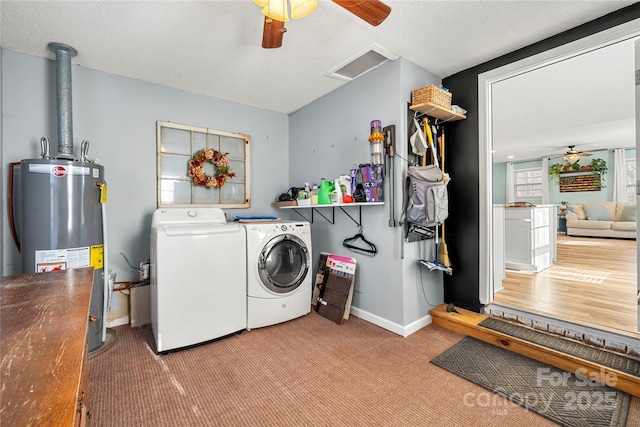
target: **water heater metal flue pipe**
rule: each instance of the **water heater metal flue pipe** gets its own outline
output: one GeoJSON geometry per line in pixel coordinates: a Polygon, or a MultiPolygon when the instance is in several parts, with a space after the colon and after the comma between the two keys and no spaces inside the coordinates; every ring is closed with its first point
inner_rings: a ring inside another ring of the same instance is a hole
{"type": "Polygon", "coordinates": [[[53,42],[48,44],[48,48],[56,54],[56,89],[58,136],[58,151],[57,158],[74,160],[73,149],[73,132],[71,76],[71,58],[77,55],[77,51],[73,48],[67,45],[53,42]]]}
{"type": "Polygon", "coordinates": [[[88,325],[87,336],[89,352],[97,350],[106,341],[105,280],[109,280],[105,273],[107,248],[104,239],[107,230],[103,228],[105,215],[106,189],[103,166],[87,160],[85,143],[79,160],[75,160],[73,153],[71,82],[70,58],[77,55],[76,49],[57,43],[51,43],[47,46],[56,54],[57,60],[56,74],[58,118],[58,153],[54,156],[49,155],[48,140],[43,137],[41,144],[43,153],[40,159],[21,159],[17,181],[19,190],[17,209],[18,226],[21,250],[21,265],[23,273],[45,273],[50,271],[94,267],[94,273],[90,308],[91,320],[88,325]]]}

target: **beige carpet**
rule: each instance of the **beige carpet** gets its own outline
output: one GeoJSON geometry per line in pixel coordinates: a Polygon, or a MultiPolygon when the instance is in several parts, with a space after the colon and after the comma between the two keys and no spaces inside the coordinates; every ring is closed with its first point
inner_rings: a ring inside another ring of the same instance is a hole
{"type": "MultiPolygon", "coordinates": [[[[554,426],[550,422],[428,362],[462,338],[460,334],[432,325],[404,338],[355,317],[340,325],[313,313],[290,322],[250,331],[214,342],[162,356],[155,355],[152,332],[149,326],[137,328],[118,327],[118,339],[111,349],[89,361],[90,426],[454,426],[465,425],[554,426]]],[[[627,427],[640,426],[640,399],[633,398],[627,427]]]]}

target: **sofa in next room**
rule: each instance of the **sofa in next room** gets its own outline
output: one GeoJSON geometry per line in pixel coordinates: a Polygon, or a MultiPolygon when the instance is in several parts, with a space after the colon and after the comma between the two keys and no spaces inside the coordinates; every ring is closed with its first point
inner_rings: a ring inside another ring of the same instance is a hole
{"type": "Polygon", "coordinates": [[[619,203],[611,201],[604,202],[588,202],[569,205],[566,216],[567,235],[574,236],[605,237],[636,239],[636,204],[632,203],[619,203]]]}

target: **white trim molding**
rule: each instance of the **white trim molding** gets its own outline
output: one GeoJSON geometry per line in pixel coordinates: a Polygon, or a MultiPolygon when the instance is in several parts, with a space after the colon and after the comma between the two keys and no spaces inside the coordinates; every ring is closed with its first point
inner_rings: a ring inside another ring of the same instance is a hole
{"type": "Polygon", "coordinates": [[[387,330],[403,337],[406,337],[416,332],[426,326],[432,323],[432,319],[431,315],[427,315],[406,326],[403,326],[358,308],[351,306],[350,314],[361,319],[387,330]]]}

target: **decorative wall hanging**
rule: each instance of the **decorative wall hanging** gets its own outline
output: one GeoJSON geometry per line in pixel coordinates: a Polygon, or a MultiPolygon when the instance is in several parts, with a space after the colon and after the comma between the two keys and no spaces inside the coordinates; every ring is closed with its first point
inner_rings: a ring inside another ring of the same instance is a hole
{"type": "Polygon", "coordinates": [[[605,181],[608,168],[605,160],[599,158],[595,158],[589,164],[581,165],[577,162],[573,163],[555,164],[549,167],[549,174],[552,180],[560,184],[560,192],[574,191],[596,191],[606,187],[605,181]],[[592,188],[584,190],[562,190],[562,185],[575,185],[575,180],[568,180],[563,178],[574,178],[574,176],[565,177],[561,177],[561,174],[581,174],[575,176],[582,176],[579,180],[581,184],[587,184],[587,178],[592,180],[592,188]]]}
{"type": "Polygon", "coordinates": [[[228,153],[223,154],[216,150],[210,148],[197,151],[189,162],[188,176],[193,177],[193,184],[210,188],[222,188],[226,182],[237,175],[228,167],[229,162],[226,156],[228,153]],[[216,174],[212,175],[207,175],[204,168],[207,163],[214,165],[216,174]]]}
{"type": "Polygon", "coordinates": [[[600,174],[595,175],[589,174],[565,176],[559,178],[560,193],[567,192],[599,191],[601,190],[600,178],[599,180],[600,174]]]}
{"type": "Polygon", "coordinates": [[[195,206],[229,208],[247,208],[251,207],[250,188],[250,149],[251,139],[250,135],[166,122],[157,121],[157,187],[158,207],[191,207],[195,206]]]}

